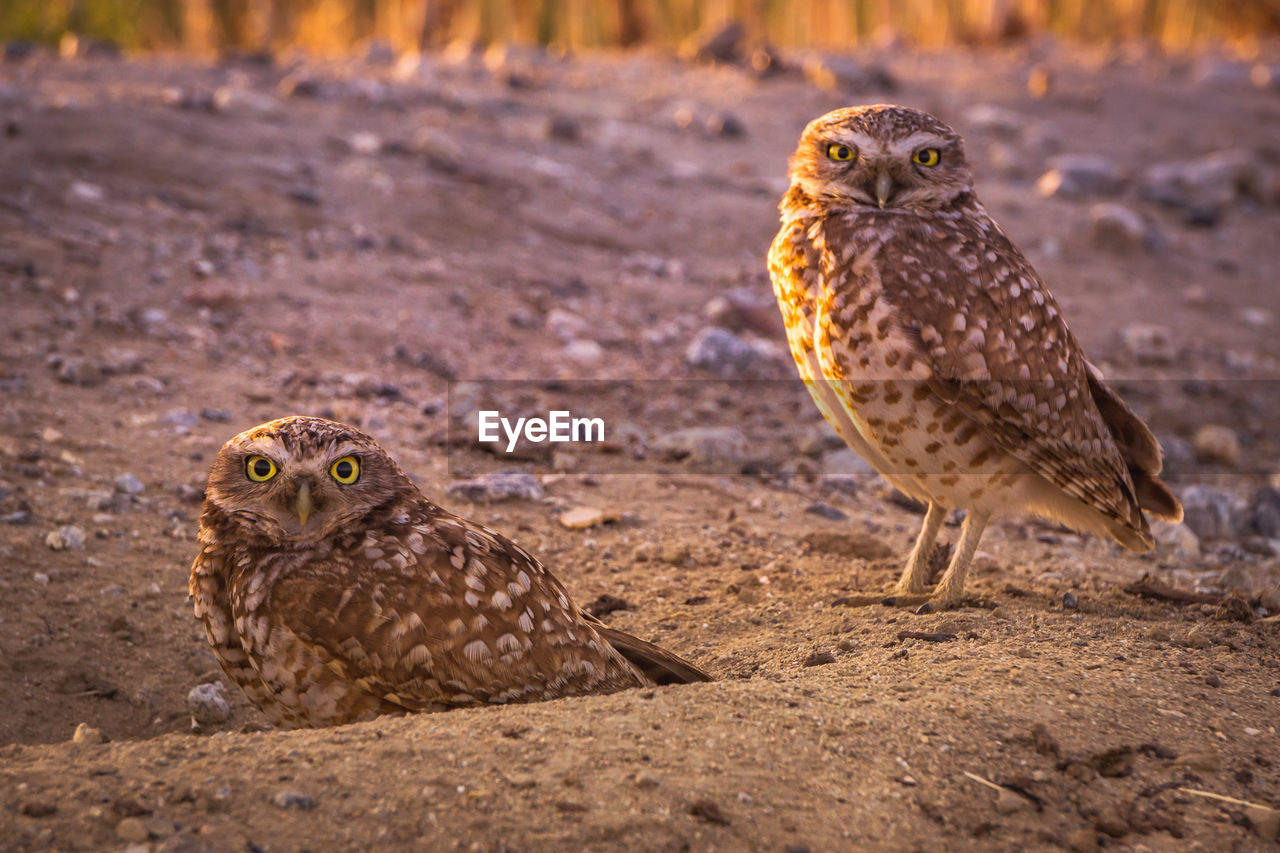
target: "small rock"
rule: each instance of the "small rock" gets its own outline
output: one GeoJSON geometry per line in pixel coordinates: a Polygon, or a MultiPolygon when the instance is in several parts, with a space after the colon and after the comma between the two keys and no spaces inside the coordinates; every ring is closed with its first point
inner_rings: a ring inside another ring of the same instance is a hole
{"type": "Polygon", "coordinates": [[[192,730],[200,730],[207,726],[217,725],[226,722],[230,716],[230,707],[224,695],[221,682],[215,681],[195,686],[187,695],[186,702],[192,721],[192,730]]]}
{"type": "Polygon", "coordinates": [[[1251,499],[1249,510],[1251,524],[1259,535],[1272,539],[1280,538],[1280,488],[1273,486],[1264,486],[1256,491],[1251,499]]]}
{"type": "Polygon", "coordinates": [[[1095,204],[1089,211],[1090,223],[1090,238],[1095,245],[1110,250],[1125,252],[1152,248],[1156,242],[1154,231],[1137,212],[1123,205],[1111,202],[1095,204]]]}
{"type": "Polygon", "coordinates": [[[67,358],[58,360],[56,364],[57,378],[61,383],[85,387],[96,387],[103,382],[103,373],[97,366],[81,358],[67,358]]]}
{"type": "Polygon", "coordinates": [[[602,346],[595,341],[584,339],[577,339],[567,343],[562,350],[562,354],[565,359],[582,365],[596,364],[603,359],[605,352],[602,346]]]}
{"type": "Polygon", "coordinates": [[[1094,822],[1098,830],[1114,838],[1121,838],[1130,831],[1129,823],[1120,814],[1115,804],[1107,803],[1099,811],[1094,822]]]}
{"type": "Polygon", "coordinates": [[[20,813],[28,817],[39,818],[51,816],[57,813],[58,809],[56,804],[37,801],[29,801],[22,803],[19,809],[20,813]]]}
{"type": "Polygon", "coordinates": [[[44,540],[47,547],[54,551],[83,549],[85,545],[85,534],[79,527],[72,525],[67,525],[48,533],[44,540]]]}
{"type": "Polygon", "coordinates": [[[150,834],[141,820],[136,817],[129,817],[121,820],[116,827],[116,836],[122,840],[130,842],[144,842],[149,839],[150,834]]]}
{"type": "Polygon", "coordinates": [[[1097,833],[1094,829],[1083,828],[1070,832],[1066,838],[1067,847],[1074,853],[1096,853],[1099,848],[1097,833]]]}
{"type": "Polygon", "coordinates": [[[548,138],[570,142],[578,141],[581,137],[581,129],[578,121],[570,116],[557,114],[552,116],[548,121],[546,134],[548,138]]]}
{"type": "Polygon", "coordinates": [[[1170,329],[1164,326],[1144,323],[1130,323],[1123,328],[1120,334],[1121,344],[1136,363],[1154,365],[1169,364],[1175,359],[1177,352],[1170,329]]]}
{"type": "Polygon", "coordinates": [[[1146,170],[1140,180],[1142,196],[1147,200],[1182,210],[1189,224],[1207,226],[1215,225],[1224,210],[1242,196],[1265,202],[1269,193],[1267,186],[1272,180],[1270,171],[1253,152],[1242,150],[1227,150],[1213,153],[1191,161],[1160,163],[1146,170]]]}
{"type": "Polygon", "coordinates": [[[473,502],[493,502],[511,500],[521,500],[540,501],[544,495],[543,488],[536,478],[527,472],[516,470],[503,470],[484,475],[474,479],[455,482],[448,486],[447,494],[456,495],[473,502]]]}
{"type": "Polygon", "coordinates": [[[134,474],[125,472],[117,477],[115,483],[115,488],[117,492],[129,495],[137,495],[142,493],[145,489],[144,485],[134,474]]]}
{"type": "Polygon", "coordinates": [[[1211,424],[1200,427],[1194,436],[1193,443],[1197,456],[1202,462],[1223,464],[1233,466],[1239,462],[1241,454],[1240,442],[1233,430],[1223,425],[1211,424]]]}
{"type": "Polygon", "coordinates": [[[701,33],[695,37],[693,52],[694,57],[700,61],[707,62],[734,63],[742,58],[743,46],[746,34],[746,29],[742,22],[734,20],[727,23],[717,29],[701,33]]]}
{"type": "Polygon", "coordinates": [[[676,543],[672,543],[664,547],[658,555],[660,561],[673,565],[683,565],[690,557],[690,551],[687,546],[676,543]]]}
{"type": "Polygon", "coordinates": [[[833,521],[843,521],[848,519],[848,515],[842,511],[825,503],[816,502],[805,507],[805,512],[816,515],[822,518],[833,521]]]}
{"type": "Polygon", "coordinates": [[[735,113],[718,111],[708,117],[705,125],[706,135],[717,138],[740,138],[746,135],[746,125],[735,113]]]}
{"type": "Polygon", "coordinates": [[[691,804],[689,808],[690,814],[706,822],[721,825],[729,825],[729,820],[714,801],[707,799],[701,799],[691,804]]]}
{"type": "Polygon", "coordinates": [[[653,444],[653,449],[664,458],[680,461],[687,460],[697,463],[710,464],[720,463],[737,464],[745,458],[748,446],[746,436],[734,427],[695,427],[671,432],[658,437],[653,444]]]}
{"type": "Polygon", "coordinates": [[[1003,789],[996,795],[995,808],[999,814],[1007,816],[1026,811],[1030,811],[1033,807],[1032,802],[1026,798],[1009,789],[1003,789]]]}
{"type": "Polygon", "coordinates": [[[1016,138],[1021,135],[1028,122],[1027,117],[1020,113],[1006,108],[985,103],[972,106],[964,115],[965,122],[972,131],[1003,137],[1016,138]]]}
{"type": "Polygon", "coordinates": [[[809,56],[804,62],[802,68],[804,76],[810,83],[827,92],[839,92],[862,93],[869,91],[888,92],[897,88],[897,81],[885,68],[873,65],[865,65],[848,56],[842,55],[809,56]]]}
{"type": "Polygon", "coordinates": [[[1184,511],[1184,523],[1200,540],[1235,539],[1244,531],[1247,523],[1247,505],[1243,500],[1232,494],[1209,486],[1191,485],[1182,490],[1180,497],[1184,511]]]}
{"type": "Polygon", "coordinates": [[[736,333],[747,331],[771,338],[783,332],[783,327],[776,300],[766,287],[735,287],[713,297],[704,305],[703,313],[707,320],[713,324],[736,333]]]}
{"type": "MultiPolygon", "coordinates": [[[[873,476],[877,473],[866,460],[849,447],[843,447],[823,454],[820,463],[820,473],[824,476],[836,476],[865,477],[873,476]]],[[[822,426],[824,433],[835,434],[827,429],[825,422],[822,426]]]]}
{"type": "Polygon", "coordinates": [[[72,743],[83,745],[94,745],[101,744],[106,742],[106,738],[102,732],[98,729],[91,727],[86,723],[83,722],[78,724],[73,734],[72,743]]]}
{"type": "Polygon", "coordinates": [[[273,804],[282,809],[289,809],[310,810],[315,808],[317,803],[311,796],[297,791],[288,790],[278,792],[272,799],[273,804]]]}
{"type": "Polygon", "coordinates": [[[73,181],[69,188],[69,193],[72,198],[79,201],[94,203],[103,201],[106,195],[104,189],[99,185],[83,181],[73,181]]]}
{"type": "Polygon", "coordinates": [[[608,522],[615,522],[621,519],[621,514],[614,510],[605,510],[594,507],[584,506],[577,506],[562,512],[558,517],[559,522],[565,527],[571,529],[585,529],[608,522]]]}
{"type": "Polygon", "coordinates": [[[1181,559],[1188,560],[1199,558],[1201,551],[1199,537],[1184,523],[1169,522],[1161,519],[1152,519],[1151,524],[1151,529],[1158,548],[1162,552],[1171,554],[1181,559]]]}
{"type": "Polygon", "coordinates": [[[1062,598],[1062,604],[1065,609],[1077,609],[1079,605],[1077,597],[1074,593],[1067,591],[1062,598]]]}
{"type": "Polygon", "coordinates": [[[1081,198],[1089,196],[1115,195],[1123,191],[1126,180],[1124,174],[1114,163],[1103,157],[1088,155],[1060,155],[1049,160],[1049,170],[1037,181],[1037,190],[1041,195],[1068,198],[1081,198]]]}
{"type": "Polygon", "coordinates": [[[812,667],[834,663],[836,660],[835,656],[829,651],[814,651],[806,657],[802,663],[803,667],[812,667]]]}
{"type": "Polygon", "coordinates": [[[751,337],[743,338],[724,328],[708,327],[699,332],[690,343],[686,351],[686,361],[690,366],[710,371],[718,375],[748,378],[778,378],[785,363],[781,349],[771,342],[751,337]]]}
{"type": "Polygon", "coordinates": [[[600,618],[619,610],[629,610],[633,608],[625,599],[607,594],[602,594],[584,608],[590,615],[600,618]]]}

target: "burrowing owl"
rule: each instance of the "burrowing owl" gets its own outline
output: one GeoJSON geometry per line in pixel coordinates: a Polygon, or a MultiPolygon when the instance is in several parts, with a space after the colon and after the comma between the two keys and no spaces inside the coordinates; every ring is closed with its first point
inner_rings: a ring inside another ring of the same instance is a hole
{"type": "Polygon", "coordinates": [[[1084,355],[1040,277],[977,200],[961,137],[938,119],[914,109],[881,105],[836,110],[808,124],[791,161],[789,188],[780,205],[782,224],[769,253],[770,271],[794,358],[817,406],[846,442],[894,486],[928,504],[928,512],[895,593],[898,604],[923,602],[931,548],[948,508],[968,510],[957,547],[929,606],[950,607],[961,600],[968,565],[992,513],[1023,510],[1112,538],[1134,551],[1149,551],[1153,541],[1143,510],[1177,521],[1182,507],[1160,479],[1161,450],[1145,423],[1108,387],[1084,355]]]}
{"type": "Polygon", "coordinates": [[[516,703],[665,683],[711,680],[702,670],[659,648],[600,623],[578,609],[558,580],[527,552],[500,535],[433,505],[372,438],[352,427],[317,418],[287,417],[247,430],[226,442],[211,469],[190,586],[195,612],[222,667],[275,725],[290,728],[341,724],[382,714],[440,710],[489,703],[516,703]]]}

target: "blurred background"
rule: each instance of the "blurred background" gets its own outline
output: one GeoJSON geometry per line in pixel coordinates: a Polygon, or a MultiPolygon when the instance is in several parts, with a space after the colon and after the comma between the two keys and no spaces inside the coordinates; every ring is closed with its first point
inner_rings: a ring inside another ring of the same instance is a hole
{"type": "Polygon", "coordinates": [[[342,51],[369,39],[381,39],[397,49],[423,48],[462,39],[486,43],[514,41],[569,49],[645,45],[679,47],[698,31],[737,20],[753,36],[784,47],[840,48],[901,39],[917,45],[988,44],[1045,32],[1090,42],[1145,37],[1177,50],[1210,40],[1234,42],[1247,49],[1257,38],[1280,31],[1280,0],[0,0],[0,38],[51,43],[71,32],[106,40],[128,50],[267,50],[290,44],[320,51],[342,51]]]}

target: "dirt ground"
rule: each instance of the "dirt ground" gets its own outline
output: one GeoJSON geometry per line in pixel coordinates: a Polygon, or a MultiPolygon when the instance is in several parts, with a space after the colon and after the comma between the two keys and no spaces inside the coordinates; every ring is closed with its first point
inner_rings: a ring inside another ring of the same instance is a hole
{"type": "Polygon", "coordinates": [[[887,50],[858,60],[883,72],[830,90],[796,71],[771,77],[644,54],[558,58],[520,51],[407,63],[29,59],[0,63],[0,696],[0,846],[10,849],[302,850],[311,849],[616,850],[1273,850],[1280,808],[1280,639],[1277,543],[1260,534],[1166,532],[1158,552],[1144,557],[1025,518],[995,523],[977,555],[973,605],[942,615],[839,607],[841,595],[891,586],[920,519],[870,476],[833,477],[836,446],[788,367],[763,265],[790,152],[805,121],[835,106],[891,100],[935,111],[966,135],[984,201],[1049,281],[1079,339],[1164,440],[1176,489],[1208,485],[1247,504],[1280,468],[1277,251],[1280,96],[1226,60],[1043,45],[981,55],[887,50]],[[370,430],[437,502],[510,535],[545,560],[583,605],[611,595],[626,604],[603,619],[685,655],[720,678],[716,683],[384,721],[316,732],[272,733],[231,684],[232,718],[214,734],[191,734],[187,691],[221,677],[185,598],[204,475],[220,444],[241,429],[287,413],[326,414],[370,430]],[[510,460],[467,441],[464,411],[491,396],[528,413],[564,405],[607,418],[609,442],[510,460]],[[1145,200],[1139,176],[1149,167],[1227,150],[1248,153],[1264,175],[1208,214],[1145,200]],[[1121,175],[1114,197],[1042,195],[1035,184],[1056,155],[1103,156],[1121,175]],[[690,362],[689,345],[716,323],[755,345],[748,366],[767,383],[740,387],[690,362]],[[689,426],[740,427],[750,443],[702,466],[635,451],[689,426]],[[542,478],[543,499],[476,504],[446,490],[457,479],[515,466],[542,478]],[[1184,590],[1235,591],[1232,601],[1178,604],[1123,591],[1146,572],[1184,590]],[[1118,203],[1141,218],[1145,234],[1127,245],[1095,226],[1097,202],[1118,203]],[[582,531],[563,527],[559,512],[583,504],[618,513],[620,520],[582,531]],[[1226,428],[1238,453],[1198,435],[1206,424],[1226,428]],[[573,380],[647,380],[621,393],[573,380]],[[110,740],[70,742],[82,722],[110,740]]]}

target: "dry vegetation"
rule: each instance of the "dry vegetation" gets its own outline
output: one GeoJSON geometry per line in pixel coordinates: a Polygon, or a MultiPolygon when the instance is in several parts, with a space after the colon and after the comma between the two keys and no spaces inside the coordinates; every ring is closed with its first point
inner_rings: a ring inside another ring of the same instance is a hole
{"type": "Polygon", "coordinates": [[[110,39],[127,48],[160,49],[180,46],[191,52],[230,47],[256,49],[294,46],[339,52],[372,37],[403,49],[461,40],[488,43],[520,42],[576,49],[650,44],[670,47],[683,44],[696,32],[715,30],[734,20],[743,23],[752,37],[783,47],[842,49],[898,37],[920,46],[998,42],[1044,33],[1086,41],[1147,38],[1174,49],[1227,40],[1253,50],[1259,38],[1280,31],[1280,7],[1264,0],[839,0],[372,0],[0,0],[0,37],[54,40],[69,32],[110,39]]]}

